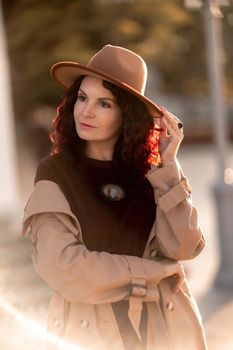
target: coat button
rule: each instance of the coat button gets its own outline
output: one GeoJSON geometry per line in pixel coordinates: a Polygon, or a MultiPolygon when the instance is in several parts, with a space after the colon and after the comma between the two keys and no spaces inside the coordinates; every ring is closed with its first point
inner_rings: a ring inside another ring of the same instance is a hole
{"type": "Polygon", "coordinates": [[[54,325],[56,328],[60,328],[61,327],[61,323],[59,319],[55,318],[53,321],[54,325]]]}
{"type": "Polygon", "coordinates": [[[81,327],[86,328],[89,326],[89,322],[86,320],[81,320],[80,323],[81,327]]]}
{"type": "Polygon", "coordinates": [[[156,257],[157,253],[158,252],[154,249],[152,249],[150,253],[151,258],[152,257],[156,257]]]}
{"type": "Polygon", "coordinates": [[[166,306],[168,310],[168,311],[172,311],[174,308],[174,306],[172,302],[168,302],[166,305],[166,306]]]}

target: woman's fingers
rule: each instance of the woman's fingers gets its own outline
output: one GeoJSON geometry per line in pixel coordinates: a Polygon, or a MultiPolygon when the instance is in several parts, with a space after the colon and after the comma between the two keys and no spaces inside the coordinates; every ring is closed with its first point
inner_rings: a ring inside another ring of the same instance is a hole
{"type": "Polygon", "coordinates": [[[175,275],[174,276],[176,280],[176,281],[173,287],[173,291],[178,293],[181,288],[185,280],[185,275],[184,268],[180,263],[179,265],[179,269],[175,275]]]}
{"type": "Polygon", "coordinates": [[[164,127],[165,128],[166,128],[170,135],[176,136],[180,138],[183,134],[183,128],[180,128],[180,125],[182,124],[179,119],[169,112],[165,110],[164,115],[162,118],[162,123],[164,127]],[[180,122],[181,124],[179,125],[180,122]]]}
{"type": "Polygon", "coordinates": [[[177,118],[166,110],[165,108],[161,108],[163,115],[161,118],[161,127],[164,129],[162,133],[161,131],[159,142],[159,151],[162,165],[164,166],[172,161],[176,159],[177,153],[180,145],[183,139],[183,131],[182,127],[180,130],[178,123],[179,118],[177,118]]]}
{"type": "Polygon", "coordinates": [[[163,266],[164,266],[165,274],[165,278],[169,277],[173,277],[175,281],[174,285],[173,286],[173,290],[174,292],[178,292],[182,286],[184,282],[185,278],[185,274],[183,265],[176,261],[168,259],[163,259],[161,260],[160,261],[163,266]]]}

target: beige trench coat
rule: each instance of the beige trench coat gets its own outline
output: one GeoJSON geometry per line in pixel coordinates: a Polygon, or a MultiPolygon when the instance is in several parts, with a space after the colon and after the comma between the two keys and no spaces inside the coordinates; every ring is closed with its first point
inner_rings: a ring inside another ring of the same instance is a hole
{"type": "Polygon", "coordinates": [[[77,218],[71,211],[67,201],[57,184],[51,181],[43,180],[36,183],[35,188],[26,206],[23,222],[23,233],[29,232],[33,244],[32,259],[36,271],[48,284],[54,290],[48,313],[48,330],[62,338],[85,349],[98,350],[124,350],[124,348],[112,308],[111,303],[127,299],[129,303],[129,318],[139,339],[140,335],[139,327],[142,303],[146,303],[148,314],[147,350],[202,350],[207,349],[200,315],[194,300],[185,282],[180,293],[172,293],[171,284],[175,282],[170,278],[164,279],[167,266],[157,256],[156,251],[161,256],[176,260],[182,260],[191,259],[201,252],[205,245],[205,241],[199,227],[196,207],[192,206],[191,189],[187,180],[184,176],[177,160],[162,168],[154,168],[146,175],[154,189],[157,206],[156,220],[151,230],[146,246],[143,257],[129,256],[90,251],[86,248],[82,238],[81,228],[77,218]]]}

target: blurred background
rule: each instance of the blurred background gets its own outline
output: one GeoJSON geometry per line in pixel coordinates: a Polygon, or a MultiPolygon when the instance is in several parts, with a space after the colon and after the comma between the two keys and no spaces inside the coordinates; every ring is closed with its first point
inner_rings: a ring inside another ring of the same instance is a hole
{"type": "Polygon", "coordinates": [[[185,173],[189,178],[193,191],[193,200],[199,210],[200,224],[209,244],[201,256],[190,262],[185,263],[188,279],[203,316],[210,349],[233,350],[233,340],[230,334],[233,326],[233,250],[233,100],[233,1],[223,0],[52,0],[1,0],[0,5],[0,127],[1,133],[0,144],[0,349],[40,349],[42,336],[38,329],[46,323],[46,313],[50,292],[46,285],[34,273],[30,259],[30,245],[27,238],[20,238],[21,222],[24,206],[32,190],[37,162],[50,151],[49,131],[52,119],[65,91],[50,78],[49,69],[53,63],[64,60],[75,61],[86,64],[92,56],[106,44],[123,46],[140,54],[148,64],[149,75],[146,95],[160,105],[164,105],[184,122],[185,138],[180,149],[179,159],[185,173]],[[15,335],[14,339],[10,336],[13,331],[15,335]],[[35,327],[32,320],[38,323],[35,327]]]}

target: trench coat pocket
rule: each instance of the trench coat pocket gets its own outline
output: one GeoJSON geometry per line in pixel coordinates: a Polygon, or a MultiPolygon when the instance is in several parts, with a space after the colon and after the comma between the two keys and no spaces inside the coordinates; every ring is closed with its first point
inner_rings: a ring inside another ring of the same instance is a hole
{"type": "Polygon", "coordinates": [[[102,339],[104,343],[102,350],[106,348],[106,349],[117,350],[124,350],[124,346],[121,337],[117,322],[111,305],[112,304],[107,304],[97,305],[95,306],[97,321],[97,326],[102,339]]]}

